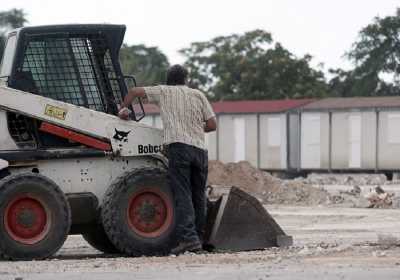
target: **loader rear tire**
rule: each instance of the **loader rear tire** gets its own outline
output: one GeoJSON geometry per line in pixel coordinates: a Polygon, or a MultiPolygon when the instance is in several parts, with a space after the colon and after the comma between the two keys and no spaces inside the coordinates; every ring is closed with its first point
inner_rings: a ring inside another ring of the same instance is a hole
{"type": "Polygon", "coordinates": [[[145,168],[129,172],[118,178],[114,184],[110,186],[105,195],[102,207],[102,220],[106,234],[117,249],[124,253],[132,256],[153,255],[166,255],[175,244],[175,211],[172,191],[166,181],[166,174],[165,170],[157,168],[145,168]]]}
{"type": "Polygon", "coordinates": [[[111,243],[111,242],[106,234],[104,230],[104,228],[101,224],[97,224],[93,229],[89,231],[82,234],[83,237],[93,248],[106,254],[117,254],[121,252],[111,243]]]}
{"type": "Polygon", "coordinates": [[[30,173],[24,174],[12,175],[0,180],[0,254],[4,259],[21,260],[44,259],[54,254],[63,244],[67,238],[71,223],[71,216],[69,204],[64,194],[54,182],[47,178],[38,174],[30,173]]]}

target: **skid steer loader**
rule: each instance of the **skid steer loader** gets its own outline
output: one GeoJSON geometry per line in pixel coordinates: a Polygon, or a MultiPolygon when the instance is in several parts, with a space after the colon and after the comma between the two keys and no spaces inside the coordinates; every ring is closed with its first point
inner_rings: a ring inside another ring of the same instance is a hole
{"type": "MultiPolygon", "coordinates": [[[[172,246],[176,245],[175,212],[172,189],[166,182],[167,159],[160,153],[162,142],[162,130],[139,123],[145,112],[140,101],[133,108],[132,121],[124,121],[116,117],[117,108],[127,91],[127,84],[134,83],[134,78],[122,76],[118,57],[126,26],[116,25],[60,25],[20,28],[9,33],[0,69],[0,253],[3,258],[17,260],[43,259],[53,255],[63,244],[68,234],[81,234],[94,248],[107,253],[121,253],[133,256],[167,254],[172,246]]],[[[290,245],[291,240],[275,222],[257,200],[236,188],[230,188],[218,199],[210,202],[207,230],[206,243],[218,249],[239,250],[249,250],[281,245],[290,245]]]]}

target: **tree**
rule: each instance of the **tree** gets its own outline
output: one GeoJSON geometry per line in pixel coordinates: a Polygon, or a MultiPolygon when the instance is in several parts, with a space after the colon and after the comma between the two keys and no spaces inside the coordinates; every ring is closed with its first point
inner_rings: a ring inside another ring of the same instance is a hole
{"type": "Polygon", "coordinates": [[[150,85],[161,84],[165,83],[166,74],[169,64],[167,57],[156,47],[147,47],[143,45],[135,45],[129,46],[124,44],[120,52],[120,57],[122,68],[124,73],[128,75],[134,75],[139,85],[150,85]]]}
{"type": "Polygon", "coordinates": [[[12,10],[0,12],[0,56],[1,58],[4,50],[6,38],[5,37],[7,32],[13,29],[21,27],[26,23],[27,23],[26,16],[26,15],[22,9],[10,9],[12,10]]]}
{"type": "Polygon", "coordinates": [[[378,78],[380,77],[374,73],[368,74],[359,74],[357,70],[345,71],[341,69],[330,69],[329,71],[333,76],[329,82],[329,88],[330,96],[339,97],[369,96],[387,96],[400,95],[399,87],[392,83],[388,83],[378,78]]]}
{"type": "Polygon", "coordinates": [[[359,39],[354,43],[352,49],[345,55],[354,63],[355,67],[352,71],[331,70],[331,72],[337,75],[330,81],[330,86],[335,95],[367,96],[396,95],[400,95],[400,9],[397,9],[395,16],[389,16],[382,18],[376,17],[373,22],[361,30],[359,34],[359,39]]]}
{"type": "Polygon", "coordinates": [[[209,41],[192,43],[189,47],[179,51],[187,58],[185,64],[189,71],[191,84],[205,91],[212,100],[269,99],[294,98],[324,96],[327,92],[327,86],[322,72],[311,68],[309,64],[312,58],[309,54],[301,58],[297,58],[279,43],[274,43],[271,34],[262,30],[254,30],[241,35],[235,34],[228,36],[217,37],[209,41]]]}

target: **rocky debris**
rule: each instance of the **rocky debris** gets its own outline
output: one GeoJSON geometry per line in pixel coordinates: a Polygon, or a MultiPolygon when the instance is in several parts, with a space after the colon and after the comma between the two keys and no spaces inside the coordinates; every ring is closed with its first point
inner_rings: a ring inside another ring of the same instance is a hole
{"type": "Polygon", "coordinates": [[[386,257],[386,253],[381,251],[374,251],[373,253],[372,251],[372,256],[377,258],[382,257],[386,257]]]}
{"type": "Polygon", "coordinates": [[[400,198],[399,196],[395,196],[391,198],[392,200],[392,208],[393,208],[397,209],[400,208],[400,198]]]}
{"type": "Polygon", "coordinates": [[[387,177],[383,174],[327,174],[311,173],[305,178],[301,178],[305,181],[303,182],[314,185],[349,185],[353,186],[355,185],[359,186],[366,185],[382,185],[387,183],[387,177]]]}
{"type": "Polygon", "coordinates": [[[362,191],[360,187],[356,185],[349,190],[340,190],[338,194],[331,194],[330,200],[331,199],[331,204],[340,204],[344,206],[350,207],[365,208],[369,206],[368,200],[363,196],[361,195],[362,191]]]}
{"type": "Polygon", "coordinates": [[[392,207],[393,202],[392,201],[393,194],[385,192],[380,186],[376,186],[375,189],[370,192],[365,196],[367,200],[368,200],[370,204],[369,204],[368,208],[388,208],[392,207]]]}
{"type": "Polygon", "coordinates": [[[306,179],[302,178],[298,178],[291,180],[284,180],[273,176],[269,173],[258,169],[254,167],[248,162],[244,161],[237,163],[232,163],[224,164],[219,161],[209,161],[209,169],[208,184],[213,186],[213,195],[218,196],[220,187],[233,186],[240,188],[258,198],[262,203],[306,206],[319,205],[336,205],[345,207],[366,208],[400,208],[400,197],[396,196],[392,193],[385,192],[379,184],[371,191],[369,186],[365,186],[378,182],[386,182],[386,176],[377,174],[372,175],[366,174],[334,174],[311,174],[306,179]],[[339,185],[349,186],[349,190],[336,190],[339,185]]]}
{"type": "Polygon", "coordinates": [[[232,163],[224,164],[219,161],[209,161],[209,167],[208,184],[214,186],[234,186],[242,189],[254,195],[264,203],[268,203],[306,205],[316,205],[329,203],[330,197],[327,191],[321,188],[311,186],[299,180],[282,180],[275,177],[268,173],[254,167],[248,162],[243,161],[238,163],[232,163]]]}
{"type": "Polygon", "coordinates": [[[375,244],[379,246],[383,249],[388,249],[392,247],[400,247],[400,238],[390,234],[378,234],[377,239],[377,244],[375,244]]]}
{"type": "Polygon", "coordinates": [[[361,188],[359,186],[355,185],[350,191],[343,191],[340,193],[345,194],[346,194],[354,196],[360,196],[361,192],[361,188]]]}

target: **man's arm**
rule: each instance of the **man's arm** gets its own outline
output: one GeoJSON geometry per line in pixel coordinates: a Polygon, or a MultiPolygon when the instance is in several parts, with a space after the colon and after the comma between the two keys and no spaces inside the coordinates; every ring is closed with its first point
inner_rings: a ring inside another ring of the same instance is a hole
{"type": "Polygon", "coordinates": [[[147,96],[143,87],[135,87],[130,89],[129,89],[128,93],[125,97],[123,103],[122,101],[121,107],[118,113],[118,116],[122,119],[126,120],[129,119],[130,110],[126,108],[131,104],[132,104],[133,100],[138,97],[143,98],[147,96]]]}
{"type": "Polygon", "coordinates": [[[205,132],[211,132],[216,130],[217,128],[216,118],[215,117],[211,117],[213,118],[208,119],[205,124],[204,129],[205,132]]]}
{"type": "Polygon", "coordinates": [[[129,105],[133,102],[134,98],[138,97],[142,98],[146,98],[149,103],[159,104],[160,100],[160,95],[161,95],[163,91],[162,86],[156,86],[152,87],[136,87],[129,89],[128,93],[125,97],[123,102],[122,102],[120,111],[119,111],[118,115],[121,119],[128,120],[129,118],[130,110],[128,109],[129,105]]]}
{"type": "Polygon", "coordinates": [[[128,93],[125,97],[123,103],[121,104],[121,108],[128,107],[133,102],[134,98],[138,97],[143,98],[147,96],[143,87],[135,87],[130,89],[129,89],[128,93]]]}
{"type": "Polygon", "coordinates": [[[203,103],[202,109],[203,115],[203,120],[205,120],[204,131],[205,132],[211,132],[216,130],[217,129],[217,125],[216,118],[211,105],[203,93],[200,93],[201,98],[203,103]]]}

